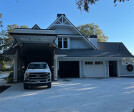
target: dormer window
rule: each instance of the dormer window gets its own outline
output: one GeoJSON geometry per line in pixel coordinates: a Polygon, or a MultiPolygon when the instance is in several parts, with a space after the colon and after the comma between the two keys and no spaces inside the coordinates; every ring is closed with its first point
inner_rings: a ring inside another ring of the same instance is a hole
{"type": "Polygon", "coordinates": [[[68,44],[68,40],[70,39],[66,38],[62,37],[63,38],[58,38],[58,47],[62,49],[68,49],[69,48],[68,44]]]}

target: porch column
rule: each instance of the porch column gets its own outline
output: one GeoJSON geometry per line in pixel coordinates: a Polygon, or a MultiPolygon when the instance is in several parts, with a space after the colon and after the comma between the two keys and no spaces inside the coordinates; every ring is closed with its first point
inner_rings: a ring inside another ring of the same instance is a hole
{"type": "Polygon", "coordinates": [[[13,78],[14,82],[17,82],[17,56],[15,56],[14,59],[14,74],[13,78]]]}
{"type": "Polygon", "coordinates": [[[118,77],[120,77],[120,60],[118,60],[117,63],[117,67],[118,77]]]}
{"type": "Polygon", "coordinates": [[[104,63],[104,67],[105,73],[105,79],[107,76],[107,61],[105,59],[104,63]]]}
{"type": "Polygon", "coordinates": [[[58,67],[57,56],[55,56],[54,59],[54,80],[58,80],[58,67]]]}

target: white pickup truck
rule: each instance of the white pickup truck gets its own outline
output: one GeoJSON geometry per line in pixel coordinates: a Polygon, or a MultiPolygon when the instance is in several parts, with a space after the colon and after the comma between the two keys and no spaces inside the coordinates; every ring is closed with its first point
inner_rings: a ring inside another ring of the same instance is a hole
{"type": "Polygon", "coordinates": [[[24,89],[27,89],[32,86],[42,86],[47,85],[49,89],[50,87],[51,89],[51,72],[49,67],[47,63],[43,62],[33,62],[29,64],[26,71],[25,70],[24,79],[24,89]]]}

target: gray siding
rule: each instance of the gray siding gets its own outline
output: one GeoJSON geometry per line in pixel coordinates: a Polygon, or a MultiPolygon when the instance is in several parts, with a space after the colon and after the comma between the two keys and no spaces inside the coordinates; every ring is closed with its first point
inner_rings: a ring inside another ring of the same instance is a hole
{"type": "Polygon", "coordinates": [[[121,60],[119,63],[120,71],[120,75],[131,75],[129,76],[134,75],[134,70],[131,72],[130,72],[126,69],[127,65],[122,65],[121,60]]]}
{"type": "Polygon", "coordinates": [[[78,39],[70,38],[70,48],[73,49],[84,49],[82,48],[86,49],[84,48],[90,48],[81,40],[83,39],[78,39]]]}
{"type": "Polygon", "coordinates": [[[59,29],[57,26],[55,30],[56,34],[79,34],[77,33],[75,32],[77,31],[73,31],[71,28],[67,27],[66,28],[64,27],[60,27],[59,29]]]}

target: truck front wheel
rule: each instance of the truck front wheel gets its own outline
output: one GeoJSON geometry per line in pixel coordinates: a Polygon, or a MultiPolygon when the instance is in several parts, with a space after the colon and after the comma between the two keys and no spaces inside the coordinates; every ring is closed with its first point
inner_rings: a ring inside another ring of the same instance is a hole
{"type": "Polygon", "coordinates": [[[24,83],[24,89],[28,89],[28,85],[24,83]]]}
{"type": "Polygon", "coordinates": [[[48,86],[48,88],[51,88],[51,83],[49,83],[48,86]]]}

